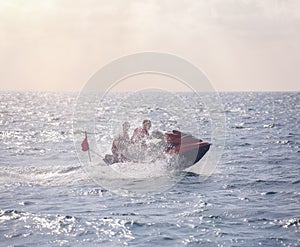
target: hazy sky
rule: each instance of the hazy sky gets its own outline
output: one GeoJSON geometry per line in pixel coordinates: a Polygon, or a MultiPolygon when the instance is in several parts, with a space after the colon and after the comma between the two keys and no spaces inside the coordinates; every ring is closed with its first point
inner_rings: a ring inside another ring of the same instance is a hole
{"type": "Polygon", "coordinates": [[[0,90],[80,90],[89,78],[100,68],[116,58],[133,53],[147,51],[167,52],[185,58],[201,69],[207,76],[216,90],[223,91],[242,91],[253,90],[262,91],[295,90],[300,91],[300,0],[205,0],[136,0],[29,0],[0,0],[0,90]]]}

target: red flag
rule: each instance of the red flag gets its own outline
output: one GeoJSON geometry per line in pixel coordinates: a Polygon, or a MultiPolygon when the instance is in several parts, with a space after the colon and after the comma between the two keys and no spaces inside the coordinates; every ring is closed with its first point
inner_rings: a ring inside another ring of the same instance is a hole
{"type": "Polygon", "coordinates": [[[89,146],[87,138],[87,136],[86,136],[81,145],[82,149],[83,152],[84,150],[84,152],[89,150],[89,146]]]}

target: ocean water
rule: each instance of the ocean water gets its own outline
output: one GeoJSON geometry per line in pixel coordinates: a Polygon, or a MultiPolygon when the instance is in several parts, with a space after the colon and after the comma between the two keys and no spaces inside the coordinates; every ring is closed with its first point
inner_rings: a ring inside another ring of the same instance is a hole
{"type": "MultiPolygon", "coordinates": [[[[155,179],[156,190],[147,189],[153,176],[138,177],[136,173],[129,179],[135,188],[122,184],[123,178],[111,178],[113,185],[104,181],[103,177],[97,178],[101,172],[94,163],[93,170],[86,167],[88,155],[77,150],[84,135],[72,120],[77,97],[75,93],[27,92],[0,92],[0,196],[0,246],[260,246],[300,246],[300,92],[266,93],[220,93],[226,123],[224,128],[225,140],[222,150],[214,147],[213,128],[216,120],[212,118],[205,104],[188,93],[175,95],[185,100],[186,104],[172,104],[161,95],[143,96],[143,102],[148,105],[133,106],[138,101],[122,94],[111,97],[98,106],[93,122],[94,134],[90,138],[95,140],[97,147],[93,147],[102,155],[108,152],[112,138],[125,118],[129,118],[132,126],[131,131],[138,125],[143,117],[150,117],[153,121],[153,128],[167,131],[176,128],[189,132],[213,143],[212,148],[200,163],[196,165],[199,169],[178,172],[170,177],[163,175],[163,184],[157,184],[155,179]],[[223,151],[220,160],[212,159],[216,149],[223,151]],[[215,168],[208,175],[201,172],[203,166],[215,168]],[[125,115],[120,116],[120,108],[125,115]],[[143,190],[136,191],[137,186],[143,190]]],[[[149,167],[149,174],[159,174],[160,163],[149,167]]],[[[127,172],[135,169],[123,166],[121,170],[115,170],[110,174],[127,172]]]]}

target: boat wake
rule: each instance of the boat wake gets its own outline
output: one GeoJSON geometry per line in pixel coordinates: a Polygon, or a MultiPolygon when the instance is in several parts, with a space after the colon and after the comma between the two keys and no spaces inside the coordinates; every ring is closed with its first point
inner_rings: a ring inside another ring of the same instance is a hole
{"type": "Polygon", "coordinates": [[[12,167],[1,167],[0,172],[0,184],[25,183],[30,184],[50,186],[71,185],[89,182],[90,179],[87,174],[83,171],[81,166],[78,163],[77,165],[59,166],[50,166],[36,167],[32,166],[12,167]]]}

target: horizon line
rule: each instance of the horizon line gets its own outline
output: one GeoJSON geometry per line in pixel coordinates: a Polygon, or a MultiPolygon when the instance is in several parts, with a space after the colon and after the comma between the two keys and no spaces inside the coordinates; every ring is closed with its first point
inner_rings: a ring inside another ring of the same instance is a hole
{"type": "MultiPolygon", "coordinates": [[[[295,93],[300,92],[300,88],[299,90],[216,90],[212,92],[221,93],[246,93],[250,92],[259,93],[282,93],[293,92],[295,93]]],[[[0,88],[0,92],[13,92],[17,93],[24,92],[30,92],[35,93],[33,92],[42,93],[48,92],[51,93],[79,93],[83,90],[34,90],[18,90],[14,89],[2,90],[0,88]]],[[[194,91],[180,91],[175,90],[169,92],[180,93],[191,93],[194,91]]],[[[135,91],[112,91],[110,92],[117,93],[128,93],[137,92],[135,91]]],[[[154,90],[150,90],[146,92],[159,92],[155,90],[154,90]]],[[[104,93],[106,92],[95,91],[91,91],[94,92],[104,93]]]]}

